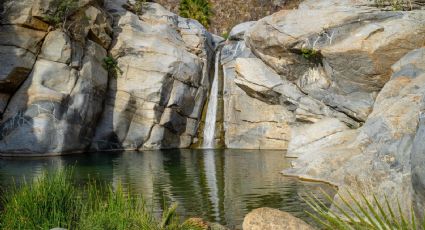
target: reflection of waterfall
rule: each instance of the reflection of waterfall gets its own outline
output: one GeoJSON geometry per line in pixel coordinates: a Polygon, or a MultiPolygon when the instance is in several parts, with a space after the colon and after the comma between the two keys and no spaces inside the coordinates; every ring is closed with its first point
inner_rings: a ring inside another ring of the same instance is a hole
{"type": "Polygon", "coordinates": [[[214,143],[215,141],[215,132],[217,112],[218,90],[219,73],[220,59],[220,52],[219,50],[216,54],[215,63],[215,67],[213,83],[211,88],[208,105],[207,108],[207,112],[206,116],[205,123],[203,138],[203,148],[211,149],[215,147],[214,143]]]}
{"type": "MultiPolygon", "coordinates": [[[[209,190],[209,198],[212,205],[212,211],[215,217],[220,218],[219,207],[219,201],[217,181],[217,176],[215,158],[215,152],[212,150],[206,150],[204,153],[204,165],[206,178],[209,190]]],[[[215,221],[220,221],[220,219],[216,219],[215,221]]]]}

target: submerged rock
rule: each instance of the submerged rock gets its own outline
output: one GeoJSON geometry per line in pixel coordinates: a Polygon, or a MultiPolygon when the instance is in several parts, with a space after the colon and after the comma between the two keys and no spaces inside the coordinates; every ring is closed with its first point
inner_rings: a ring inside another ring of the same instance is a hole
{"type": "Polygon", "coordinates": [[[307,224],[303,221],[295,217],[288,213],[274,209],[268,208],[260,208],[254,210],[247,215],[244,219],[243,224],[243,230],[313,230],[314,228],[307,224]]]}

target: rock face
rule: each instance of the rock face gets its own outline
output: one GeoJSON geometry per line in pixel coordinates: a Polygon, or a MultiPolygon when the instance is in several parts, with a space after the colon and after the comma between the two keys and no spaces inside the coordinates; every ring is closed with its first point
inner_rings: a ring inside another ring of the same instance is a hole
{"type": "Polygon", "coordinates": [[[43,20],[48,13],[51,2],[47,1],[28,1],[16,4],[12,1],[5,1],[4,6],[5,12],[2,22],[0,35],[1,39],[1,60],[8,60],[0,63],[1,77],[2,101],[1,105],[2,118],[0,126],[0,151],[5,155],[33,154],[40,155],[82,151],[90,145],[96,122],[102,110],[103,99],[107,89],[108,73],[102,66],[103,60],[107,53],[106,48],[110,45],[106,42],[100,45],[96,40],[108,40],[109,34],[109,21],[96,1],[79,2],[77,8],[69,19],[68,33],[59,30],[47,31],[48,23],[43,20]],[[93,28],[97,28],[97,34],[91,33],[93,28]],[[89,16],[90,20],[80,21],[89,16]],[[72,23],[78,21],[78,24],[72,23]]]}
{"type": "Polygon", "coordinates": [[[247,215],[244,219],[243,226],[243,230],[313,230],[314,228],[307,224],[303,221],[295,217],[288,213],[281,211],[269,208],[260,208],[254,210],[247,215]]]}
{"type": "MultiPolygon", "coordinates": [[[[122,71],[117,78],[110,79],[104,110],[95,135],[92,146],[92,150],[131,149],[188,148],[192,143],[192,139],[196,134],[202,111],[207,95],[210,83],[210,72],[214,51],[211,35],[196,21],[182,18],[167,11],[158,4],[151,3],[144,6],[142,17],[127,11],[119,11],[114,14],[116,20],[113,43],[110,53],[118,62],[118,66],[122,71]]],[[[105,6],[110,9],[115,9],[112,1],[105,6]]]]}
{"type": "Polygon", "coordinates": [[[261,20],[247,32],[246,41],[252,52],[260,58],[277,72],[298,86],[300,90],[308,95],[345,114],[358,121],[365,121],[370,113],[377,94],[388,80],[391,74],[390,67],[409,51],[422,46],[425,38],[424,15],[424,11],[400,12],[381,11],[375,8],[348,5],[308,9],[302,8],[298,10],[288,11],[281,11],[261,20]]]}
{"type": "Polygon", "coordinates": [[[423,136],[423,115],[425,88],[425,48],[410,52],[392,67],[393,73],[390,80],[379,93],[372,112],[366,121],[365,125],[355,132],[343,132],[338,141],[345,137],[348,141],[344,140],[342,144],[330,146],[321,146],[314,149],[305,151],[294,163],[294,168],[286,171],[286,174],[296,175],[312,179],[326,180],[338,185],[342,191],[346,188],[373,191],[382,199],[385,194],[393,201],[403,199],[403,209],[408,212],[412,204],[422,213],[425,202],[423,195],[424,181],[423,169],[424,165],[423,136]]]}
{"type": "Polygon", "coordinates": [[[0,29],[0,113],[2,117],[0,124],[0,152],[4,155],[48,155],[72,153],[86,151],[90,148],[96,150],[170,148],[189,147],[196,132],[209,87],[209,75],[214,49],[211,36],[197,21],[180,18],[154,3],[146,3],[143,8],[143,16],[138,16],[125,9],[126,1],[107,1],[101,6],[98,1],[79,1],[76,7],[60,25],[54,25],[46,20],[56,5],[50,0],[37,1],[27,0],[22,2],[10,1],[2,2],[2,13],[0,29]],[[115,78],[106,71],[104,60],[108,55],[117,60],[121,73],[115,78]],[[114,18],[110,17],[106,10],[113,14],[114,18]]]}
{"type": "Polygon", "coordinates": [[[285,173],[309,179],[328,181],[346,189],[367,191],[377,194],[381,200],[386,195],[392,200],[403,199],[405,203],[402,208],[407,212],[412,204],[419,210],[423,210],[425,199],[423,192],[425,188],[423,130],[423,120],[420,115],[424,108],[424,61],[423,47],[425,40],[425,11],[383,11],[374,7],[367,1],[342,1],[337,4],[333,1],[311,1],[307,0],[296,10],[279,12],[256,22],[238,26],[222,50],[222,62],[224,74],[224,125],[226,146],[230,148],[271,148],[288,149],[288,156],[299,157],[285,173]]]}

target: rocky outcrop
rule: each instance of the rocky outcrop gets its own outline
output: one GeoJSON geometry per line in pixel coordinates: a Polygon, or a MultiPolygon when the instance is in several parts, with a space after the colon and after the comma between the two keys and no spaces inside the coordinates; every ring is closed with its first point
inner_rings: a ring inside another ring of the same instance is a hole
{"type": "Polygon", "coordinates": [[[0,151],[2,155],[52,155],[87,151],[90,147],[94,150],[179,148],[189,147],[195,135],[209,87],[209,76],[214,50],[211,35],[196,21],[180,18],[154,3],[146,3],[143,8],[143,15],[139,16],[128,10],[127,1],[106,1],[104,5],[98,1],[78,1],[75,6],[69,7],[59,24],[49,18],[57,5],[55,1],[49,0],[37,1],[27,0],[22,2],[8,1],[2,3],[0,42],[0,112],[2,116],[0,123],[0,151]],[[108,74],[104,61],[107,56],[117,61],[120,74],[115,78],[108,74]]]}
{"type": "Polygon", "coordinates": [[[261,20],[247,32],[246,39],[247,44],[255,54],[278,73],[297,85],[301,91],[358,121],[363,122],[371,112],[376,96],[388,80],[391,74],[390,67],[409,51],[422,46],[425,38],[424,11],[401,12],[397,11],[390,12],[368,7],[347,5],[312,9],[303,7],[299,10],[287,11],[282,11],[261,20]]]}
{"type": "Polygon", "coordinates": [[[375,192],[382,200],[386,194],[391,200],[404,199],[405,204],[402,208],[408,213],[410,205],[414,204],[417,210],[423,210],[425,199],[423,195],[424,183],[423,130],[420,115],[424,107],[423,76],[423,47],[425,39],[425,12],[421,10],[415,11],[382,11],[369,2],[348,0],[337,4],[333,1],[307,1],[296,10],[279,12],[256,22],[237,26],[222,51],[222,62],[224,73],[224,122],[226,146],[230,148],[273,148],[288,149],[288,156],[300,158],[293,161],[293,168],[283,173],[309,179],[326,181],[338,185],[342,189],[367,191],[368,195],[375,192]]]}
{"type": "Polygon", "coordinates": [[[3,4],[5,12],[2,22],[0,36],[2,53],[1,72],[2,104],[1,111],[3,116],[0,127],[0,150],[3,155],[15,155],[31,153],[35,155],[56,154],[63,154],[71,152],[82,151],[90,144],[97,119],[102,110],[103,98],[107,89],[108,73],[102,66],[110,42],[109,35],[110,22],[96,1],[80,1],[70,16],[68,22],[64,21],[61,25],[62,29],[55,29],[45,20],[54,4],[50,1],[27,1],[18,4],[14,1],[7,1],[3,4]]]}
{"type": "Polygon", "coordinates": [[[365,125],[354,133],[349,131],[341,133],[338,141],[342,141],[342,144],[330,146],[318,146],[314,149],[305,151],[293,164],[294,168],[284,172],[287,174],[296,175],[306,178],[329,181],[339,186],[341,190],[350,189],[356,189],[375,193],[381,200],[385,194],[392,201],[403,199],[403,208],[408,213],[412,204],[416,206],[418,210],[423,210],[424,205],[423,192],[424,178],[423,173],[424,157],[422,136],[423,132],[421,113],[424,107],[425,84],[425,48],[410,52],[392,67],[393,73],[390,80],[379,93],[372,112],[366,121],[365,125]],[[343,138],[351,138],[351,141],[341,140],[343,138]]]}
{"type": "MultiPolygon", "coordinates": [[[[166,10],[158,4],[151,3],[143,6],[143,14],[139,16],[124,10],[113,13],[116,20],[113,43],[110,53],[118,61],[118,66],[122,71],[117,78],[110,79],[104,110],[95,135],[92,146],[92,150],[100,150],[129,149],[133,150],[142,149],[188,148],[196,135],[202,111],[210,85],[210,69],[213,62],[214,48],[211,35],[196,21],[182,18],[166,10]]],[[[112,0],[106,7],[111,11],[117,8],[112,0]]]]}
{"type": "Polygon", "coordinates": [[[274,209],[268,208],[260,208],[254,210],[247,215],[244,219],[243,226],[243,230],[313,230],[314,228],[307,224],[303,221],[295,217],[288,213],[274,209]]]}

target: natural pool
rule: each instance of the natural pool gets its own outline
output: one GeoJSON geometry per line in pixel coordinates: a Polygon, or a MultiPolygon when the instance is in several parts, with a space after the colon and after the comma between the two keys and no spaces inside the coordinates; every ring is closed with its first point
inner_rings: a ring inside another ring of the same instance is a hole
{"type": "Polygon", "coordinates": [[[299,196],[310,192],[321,195],[319,189],[330,190],[330,187],[324,184],[303,182],[296,179],[282,176],[280,172],[285,168],[289,167],[289,160],[285,158],[282,151],[213,150],[170,150],[164,151],[129,152],[115,153],[108,152],[45,158],[18,158],[0,159],[0,185],[2,189],[12,185],[14,181],[20,182],[25,177],[28,181],[40,175],[43,169],[52,169],[69,165],[74,166],[76,180],[81,183],[93,178],[116,185],[120,182],[132,193],[142,194],[146,200],[156,212],[160,212],[166,203],[179,202],[179,214],[185,217],[202,217],[213,222],[218,222],[231,228],[240,228],[244,217],[250,210],[261,207],[271,207],[287,211],[308,221],[308,216],[304,212],[308,207],[299,196]]]}

